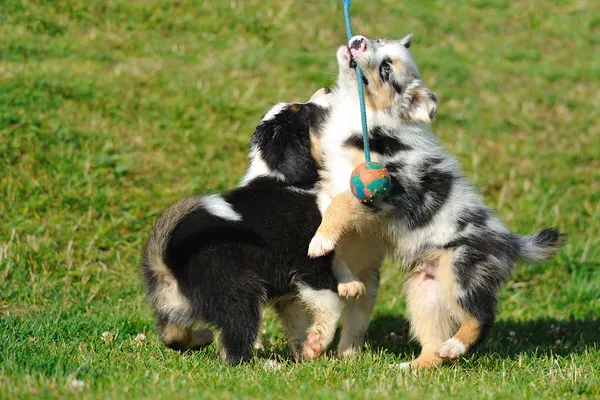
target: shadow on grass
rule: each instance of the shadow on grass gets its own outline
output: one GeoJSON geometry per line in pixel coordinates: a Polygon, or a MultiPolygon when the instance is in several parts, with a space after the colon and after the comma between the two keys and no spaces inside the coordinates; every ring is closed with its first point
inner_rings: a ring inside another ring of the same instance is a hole
{"type": "MultiPolygon", "coordinates": [[[[524,353],[533,354],[552,354],[564,356],[573,353],[584,353],[588,347],[596,347],[600,342],[600,321],[590,318],[583,320],[570,319],[566,320],[547,318],[542,318],[529,321],[501,320],[496,322],[484,341],[475,351],[478,354],[496,354],[502,357],[512,358],[524,353]]],[[[410,340],[409,327],[408,321],[401,315],[375,315],[370,324],[367,338],[367,342],[373,351],[379,351],[383,350],[401,356],[417,356],[420,350],[418,342],[410,340]]]]}

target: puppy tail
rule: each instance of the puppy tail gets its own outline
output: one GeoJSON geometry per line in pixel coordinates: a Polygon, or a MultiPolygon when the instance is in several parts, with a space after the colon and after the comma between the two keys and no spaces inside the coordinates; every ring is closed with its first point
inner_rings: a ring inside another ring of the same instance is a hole
{"type": "Polygon", "coordinates": [[[155,277],[160,277],[171,276],[171,273],[164,261],[164,254],[172,232],[179,223],[190,213],[202,207],[202,198],[198,196],[183,199],[171,206],[160,216],[155,225],[145,246],[142,269],[147,278],[149,273],[155,277]]]}
{"type": "Polygon", "coordinates": [[[556,228],[547,228],[532,236],[519,236],[520,248],[520,258],[522,261],[534,263],[545,261],[555,254],[562,246],[564,244],[566,235],[562,233],[556,228]]]}

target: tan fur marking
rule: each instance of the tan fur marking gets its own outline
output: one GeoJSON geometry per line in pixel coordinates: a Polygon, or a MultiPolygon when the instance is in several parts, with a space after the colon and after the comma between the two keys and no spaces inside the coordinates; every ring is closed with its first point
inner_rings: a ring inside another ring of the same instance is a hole
{"type": "Polygon", "coordinates": [[[177,280],[171,275],[164,275],[159,277],[159,281],[155,290],[152,294],[154,305],[161,314],[168,315],[172,313],[176,313],[180,315],[184,315],[188,313],[190,309],[190,305],[189,300],[182,295],[178,288],[177,280]]]}
{"type": "Polygon", "coordinates": [[[353,221],[358,220],[365,214],[370,211],[365,208],[352,194],[349,189],[334,197],[324,214],[322,222],[317,231],[316,235],[320,234],[335,242],[339,241],[345,231],[350,228],[353,221]]]}
{"type": "Polygon", "coordinates": [[[461,342],[465,346],[467,350],[476,342],[479,337],[481,329],[481,325],[479,321],[473,317],[469,317],[467,320],[462,323],[460,328],[453,338],[461,342]]]}
{"type": "Polygon", "coordinates": [[[453,273],[452,262],[453,255],[453,251],[444,251],[437,257],[438,273],[438,278],[440,282],[442,291],[445,298],[450,299],[454,299],[456,295],[456,281],[453,273]]]}
{"type": "Polygon", "coordinates": [[[435,350],[434,346],[423,346],[422,351],[418,358],[417,358],[411,363],[413,368],[422,369],[426,369],[436,367],[440,365],[444,361],[440,357],[435,356],[435,350]]]}
{"type": "Polygon", "coordinates": [[[362,234],[372,234],[378,231],[382,223],[377,214],[363,205],[348,189],[334,197],[324,214],[321,224],[315,234],[315,237],[320,236],[336,244],[346,232],[356,231],[362,234]]]}
{"type": "Polygon", "coordinates": [[[300,107],[301,108],[298,104],[293,104],[290,106],[290,110],[293,112],[297,112],[300,111],[300,107]]]}
{"type": "Polygon", "coordinates": [[[400,59],[392,59],[392,63],[396,74],[400,74],[404,75],[408,73],[407,72],[406,69],[400,59]]]}
{"type": "MultiPolygon", "coordinates": [[[[363,73],[369,84],[365,86],[365,100],[368,108],[374,110],[381,111],[389,109],[394,103],[396,92],[392,85],[387,82],[382,82],[379,73],[379,66],[375,65],[363,70],[363,73]]],[[[406,75],[407,71],[401,61],[393,58],[392,63],[396,74],[406,75]]]]}
{"type": "Polygon", "coordinates": [[[171,347],[171,346],[175,345],[181,349],[185,349],[189,347],[191,340],[191,328],[176,324],[167,324],[163,329],[160,336],[164,344],[171,347]]]}
{"type": "Polygon", "coordinates": [[[310,136],[311,144],[311,154],[317,164],[318,165],[322,165],[322,160],[323,156],[320,141],[315,135],[311,134],[310,136]]]}
{"type": "Polygon", "coordinates": [[[379,111],[388,110],[394,103],[395,90],[389,84],[381,82],[378,71],[371,68],[364,73],[369,83],[365,87],[365,100],[368,108],[379,111]]]}

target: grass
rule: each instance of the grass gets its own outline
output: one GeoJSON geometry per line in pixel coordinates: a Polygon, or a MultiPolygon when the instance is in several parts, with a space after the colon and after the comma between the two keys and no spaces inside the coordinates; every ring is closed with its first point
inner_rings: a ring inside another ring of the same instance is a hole
{"type": "Polygon", "coordinates": [[[412,49],[426,82],[441,99],[434,128],[444,145],[458,158],[487,201],[513,230],[526,234],[554,224],[569,234],[567,244],[554,260],[542,265],[520,265],[502,292],[497,323],[477,353],[438,371],[405,374],[393,366],[416,355],[419,346],[408,340],[399,267],[386,263],[381,292],[368,334],[368,349],[356,360],[339,360],[334,357],[299,365],[288,362],[276,371],[266,368],[265,357],[289,357],[281,327],[268,311],[262,335],[267,347],[254,363],[231,369],[219,361],[214,347],[204,352],[182,355],[165,349],[158,341],[138,274],[141,249],[154,219],[165,206],[189,194],[223,191],[234,186],[243,173],[248,139],[263,112],[275,102],[307,99],[319,87],[332,84],[336,74],[334,51],[345,40],[341,2],[259,1],[47,1],[2,0],[0,12],[0,398],[104,398],[159,397],[363,398],[439,398],[600,397],[600,188],[600,51],[600,6],[593,0],[520,2],[495,1],[353,1],[354,31],[376,37],[416,33],[412,49]],[[102,340],[103,331],[112,333],[113,340],[102,340]],[[134,340],[139,333],[146,333],[146,341],[134,340]]]}

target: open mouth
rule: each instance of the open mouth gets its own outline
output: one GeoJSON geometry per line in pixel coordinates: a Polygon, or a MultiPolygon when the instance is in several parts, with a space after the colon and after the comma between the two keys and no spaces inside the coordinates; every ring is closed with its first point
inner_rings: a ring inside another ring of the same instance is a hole
{"type": "MultiPolygon", "coordinates": [[[[353,56],[351,50],[350,52],[350,47],[348,47],[349,63],[349,68],[356,70],[357,65],[356,61],[353,56]]],[[[366,87],[367,86],[369,82],[368,82],[367,78],[363,75],[362,77],[363,83],[366,87]]]]}
{"type": "Polygon", "coordinates": [[[349,67],[353,69],[355,69],[357,65],[355,60],[352,54],[350,47],[348,47],[349,61],[349,67]]]}

